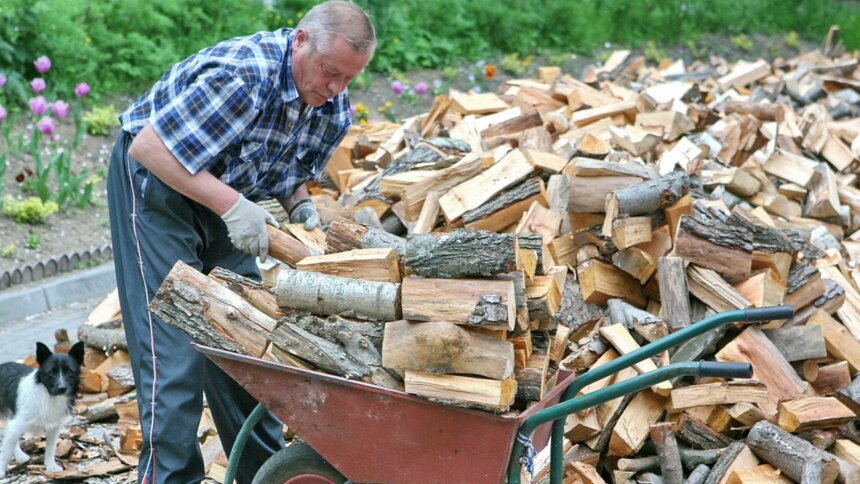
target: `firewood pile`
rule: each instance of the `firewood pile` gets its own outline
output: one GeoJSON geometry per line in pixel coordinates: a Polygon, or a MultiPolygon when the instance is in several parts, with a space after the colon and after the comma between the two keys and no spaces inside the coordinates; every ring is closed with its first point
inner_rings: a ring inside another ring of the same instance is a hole
{"type": "MultiPolygon", "coordinates": [[[[311,231],[290,223],[275,201],[262,203],[283,222],[280,229],[270,228],[270,255],[260,283],[219,268],[206,275],[178,262],[159,290],[150,309],[201,344],[401,390],[440,402],[501,413],[522,411],[552,390],[562,370],[583,373],[715,313],[734,309],[788,304],[796,310],[792,319],[719,328],[583,389],[586,394],[672,362],[706,360],[752,363],[753,379],[688,378],[666,382],[567,417],[565,482],[732,483],[771,482],[860,482],[860,436],[854,423],[860,406],[860,274],[855,265],[860,254],[860,74],[857,56],[843,53],[833,28],[823,48],[788,60],[693,63],[666,61],[655,67],[628,51],[618,51],[577,79],[552,66],[539,68],[539,78],[506,81],[496,93],[450,92],[436,98],[429,112],[402,122],[354,126],[328,163],[325,180],[311,191],[325,226],[311,231]]],[[[85,384],[114,398],[129,398],[121,363],[103,371],[90,367],[85,384]]]]}
{"type": "Polygon", "coordinates": [[[652,66],[628,51],[619,51],[579,80],[553,67],[539,68],[539,79],[508,80],[497,93],[451,93],[436,98],[430,111],[398,124],[382,123],[353,127],[326,168],[327,179],[312,192],[326,228],[309,231],[288,223],[270,232],[272,262],[264,266],[264,283],[257,283],[220,269],[207,276],[179,263],[153,300],[152,311],[207,345],[401,390],[437,401],[499,412],[518,411],[541,399],[555,384],[561,369],[583,373],[714,313],[733,309],[788,304],[796,310],[792,319],[718,329],[584,389],[585,394],[674,361],[713,360],[752,363],[752,380],[708,378],[673,380],[568,417],[567,482],[602,482],[599,472],[617,482],[860,482],[860,442],[854,421],[860,405],[860,353],[859,232],[860,78],[857,59],[830,48],[788,60],[684,65],[681,61],[652,66]]]}

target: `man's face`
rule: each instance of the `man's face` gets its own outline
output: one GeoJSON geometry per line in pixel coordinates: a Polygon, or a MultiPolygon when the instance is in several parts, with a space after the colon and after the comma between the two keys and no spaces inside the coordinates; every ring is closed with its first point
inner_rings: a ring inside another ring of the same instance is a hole
{"type": "Polygon", "coordinates": [[[311,106],[319,106],[343,91],[352,79],[360,73],[369,61],[371,53],[358,53],[350,43],[339,37],[335,37],[329,45],[329,52],[324,54],[320,52],[314,52],[308,40],[308,33],[302,29],[298,29],[293,44],[292,75],[302,102],[311,106]]]}

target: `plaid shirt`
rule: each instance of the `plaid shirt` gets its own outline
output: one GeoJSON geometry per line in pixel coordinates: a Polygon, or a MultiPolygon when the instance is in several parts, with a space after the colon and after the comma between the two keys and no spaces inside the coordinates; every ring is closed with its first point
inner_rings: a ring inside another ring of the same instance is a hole
{"type": "Polygon", "coordinates": [[[192,175],[205,169],[251,200],[289,197],[306,180],[319,178],[324,166],[348,130],[351,122],[348,95],[345,91],[318,107],[307,106],[300,117],[301,102],[291,74],[291,45],[295,32],[289,28],[227,40],[205,49],[175,65],[148,91],[120,116],[122,129],[136,135],[148,122],[172,153],[192,175]]]}

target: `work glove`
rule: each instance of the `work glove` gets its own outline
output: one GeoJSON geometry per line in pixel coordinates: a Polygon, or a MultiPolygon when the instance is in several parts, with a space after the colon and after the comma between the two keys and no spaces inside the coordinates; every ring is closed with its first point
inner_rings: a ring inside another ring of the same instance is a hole
{"type": "Polygon", "coordinates": [[[269,240],[266,228],[266,223],[277,228],[279,224],[272,214],[258,205],[247,200],[241,193],[239,198],[233,206],[221,216],[227,226],[230,239],[234,246],[238,249],[260,258],[262,262],[266,262],[269,246],[269,240]]]}
{"type": "Polygon", "coordinates": [[[291,223],[303,223],[306,230],[311,230],[316,227],[320,226],[321,222],[319,214],[310,199],[305,199],[298,202],[292,209],[289,217],[291,223]]]}

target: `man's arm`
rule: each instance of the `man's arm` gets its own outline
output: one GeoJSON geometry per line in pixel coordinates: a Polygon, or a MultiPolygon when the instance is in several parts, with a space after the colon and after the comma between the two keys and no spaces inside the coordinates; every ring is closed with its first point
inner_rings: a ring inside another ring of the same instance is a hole
{"type": "Polygon", "coordinates": [[[303,200],[309,199],[309,193],[307,187],[307,181],[298,186],[292,196],[285,198],[281,198],[277,199],[288,215],[296,205],[303,200]]]}
{"type": "MultiPolygon", "coordinates": [[[[173,155],[154,130],[148,123],[135,137],[129,149],[130,156],[141,163],[160,180],[178,192],[207,207],[220,216],[225,214],[237,201],[240,194],[204,169],[192,176],[173,155]]],[[[308,190],[304,189],[305,198],[308,190]]]]}

